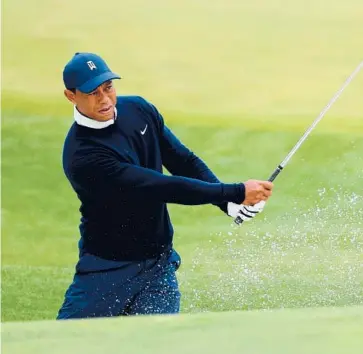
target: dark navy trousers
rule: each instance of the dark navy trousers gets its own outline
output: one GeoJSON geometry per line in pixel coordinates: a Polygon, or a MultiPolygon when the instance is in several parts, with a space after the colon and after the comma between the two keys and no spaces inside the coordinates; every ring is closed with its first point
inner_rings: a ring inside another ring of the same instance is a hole
{"type": "Polygon", "coordinates": [[[179,312],[180,306],[180,294],[175,272],[180,266],[180,257],[175,250],[171,250],[156,258],[135,262],[121,262],[105,261],[91,255],[85,255],[77,265],[76,272],[72,283],[65,294],[64,302],[58,314],[57,319],[68,319],[136,315],[159,314],[175,314],[179,312]],[[98,262],[106,262],[105,269],[99,270],[98,262]]]}

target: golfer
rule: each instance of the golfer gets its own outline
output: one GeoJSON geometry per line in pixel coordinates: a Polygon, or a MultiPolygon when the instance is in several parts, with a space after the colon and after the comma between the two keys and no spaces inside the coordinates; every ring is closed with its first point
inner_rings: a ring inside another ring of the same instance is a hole
{"type": "Polygon", "coordinates": [[[66,65],[63,72],[66,98],[74,105],[74,121],[65,139],[63,150],[63,170],[80,202],[80,227],[79,256],[73,281],[65,293],[64,301],[56,319],[66,319],[153,314],[178,314],[180,307],[180,294],[175,272],[180,266],[180,257],[173,248],[173,229],[167,209],[167,203],[190,205],[214,204],[232,218],[239,216],[246,222],[263,209],[253,206],[258,202],[265,201],[271,196],[273,185],[267,181],[250,180],[231,184],[221,183],[204,162],[185,146],[165,124],[162,116],[154,106],[140,96],[117,96],[112,81],[121,77],[112,72],[100,56],[90,53],[76,53],[66,65]],[[169,171],[170,175],[163,174],[163,166],[169,171]]]}

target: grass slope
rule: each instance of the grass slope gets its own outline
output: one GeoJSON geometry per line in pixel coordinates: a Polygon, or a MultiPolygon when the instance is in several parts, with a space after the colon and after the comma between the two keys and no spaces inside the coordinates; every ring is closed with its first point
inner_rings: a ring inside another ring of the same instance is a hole
{"type": "Polygon", "coordinates": [[[3,325],[2,334],[2,342],[4,353],[40,354],[45,353],[91,354],[96,353],[122,353],[133,354],[194,353],[218,354],[222,352],[233,354],[283,354],[287,353],[302,354],[319,354],[323,353],[336,354],[348,353],[353,354],[361,353],[363,342],[363,307],[358,307],[345,308],[315,309],[300,309],[280,311],[272,311],[232,312],[220,314],[202,314],[174,317],[161,316],[137,318],[83,320],[64,323],[58,323],[46,321],[23,323],[8,323],[3,325]]]}

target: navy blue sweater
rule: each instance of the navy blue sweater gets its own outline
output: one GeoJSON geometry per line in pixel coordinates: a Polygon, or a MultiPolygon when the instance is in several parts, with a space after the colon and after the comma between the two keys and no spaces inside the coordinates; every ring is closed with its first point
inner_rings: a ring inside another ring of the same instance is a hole
{"type": "Polygon", "coordinates": [[[227,202],[243,203],[245,192],[243,183],[229,184],[220,183],[204,162],[179,141],[177,137],[167,128],[161,115],[154,106],[139,96],[119,96],[117,100],[117,117],[114,124],[102,129],[95,129],[74,123],[70,129],[65,141],[63,153],[63,165],[64,171],[81,203],[80,211],[82,216],[80,226],[81,239],[80,246],[82,251],[110,260],[141,260],[153,257],[172,247],[173,230],[167,209],[167,203],[190,205],[215,204],[225,212],[227,202]],[[163,166],[170,172],[171,176],[163,174],[163,166]]]}

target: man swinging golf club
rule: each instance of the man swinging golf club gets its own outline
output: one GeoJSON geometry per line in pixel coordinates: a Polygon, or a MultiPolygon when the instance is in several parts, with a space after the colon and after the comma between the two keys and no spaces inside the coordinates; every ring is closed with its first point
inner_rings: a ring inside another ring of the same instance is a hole
{"type": "Polygon", "coordinates": [[[213,204],[233,218],[239,217],[247,222],[263,209],[254,205],[270,198],[273,186],[271,182],[255,180],[230,184],[221,183],[204,162],[185,146],[165,124],[162,116],[152,104],[138,96],[116,96],[113,80],[121,77],[112,72],[102,58],[93,53],[76,53],[64,68],[63,77],[66,97],[74,106],[74,121],[65,140],[63,151],[63,166],[65,174],[81,203],[80,211],[81,215],[79,250],[79,256],[73,281],[66,292],[64,302],[59,311],[57,319],[64,319],[149,314],[170,314],[180,312],[180,294],[175,273],[180,265],[180,258],[173,246],[173,229],[167,209],[167,203],[190,205],[213,204]],[[170,176],[162,174],[162,165],[170,172],[170,176]]]}

